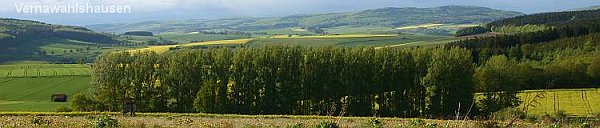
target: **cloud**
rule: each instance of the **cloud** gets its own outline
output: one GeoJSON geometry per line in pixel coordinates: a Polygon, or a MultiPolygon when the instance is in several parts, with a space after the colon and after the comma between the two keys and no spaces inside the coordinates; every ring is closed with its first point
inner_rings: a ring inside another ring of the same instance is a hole
{"type": "Polygon", "coordinates": [[[575,1],[571,0],[0,0],[0,17],[7,17],[40,20],[57,23],[76,24],[86,24],[102,22],[132,22],[148,20],[192,19],[209,19],[233,17],[248,16],[254,17],[277,16],[283,16],[295,14],[306,14],[357,11],[361,10],[386,7],[431,7],[447,5],[468,5],[489,7],[499,9],[532,13],[551,11],[557,11],[600,4],[600,0],[579,0],[575,1]],[[67,14],[56,15],[40,14],[17,14],[15,4],[19,3],[43,5],[79,4],[131,6],[132,13],[127,15],[67,14]]]}

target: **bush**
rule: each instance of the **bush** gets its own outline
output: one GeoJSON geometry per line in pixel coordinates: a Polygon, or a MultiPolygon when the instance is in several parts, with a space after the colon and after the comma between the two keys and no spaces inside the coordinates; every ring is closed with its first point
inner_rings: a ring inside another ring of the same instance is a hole
{"type": "Polygon", "coordinates": [[[62,106],[60,107],[59,107],[55,110],[58,112],[72,112],[72,109],[66,106],[62,106]]]}
{"type": "Polygon", "coordinates": [[[73,97],[71,106],[72,110],[79,111],[98,111],[101,109],[100,104],[99,102],[95,100],[88,96],[82,94],[78,94],[73,97]]]}
{"type": "Polygon", "coordinates": [[[315,128],[339,128],[338,124],[334,122],[332,122],[324,121],[326,122],[322,122],[318,124],[315,128]]]}
{"type": "Polygon", "coordinates": [[[107,115],[103,116],[102,116],[98,118],[94,124],[95,124],[95,128],[114,128],[119,127],[119,125],[118,120],[113,118],[109,116],[105,116],[107,115]]]}

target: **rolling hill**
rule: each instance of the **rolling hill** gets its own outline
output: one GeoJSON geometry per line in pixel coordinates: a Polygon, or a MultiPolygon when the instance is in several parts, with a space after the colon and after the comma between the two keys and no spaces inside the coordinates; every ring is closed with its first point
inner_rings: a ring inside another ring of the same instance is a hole
{"type": "Polygon", "coordinates": [[[311,31],[317,30],[321,28],[356,27],[380,27],[395,28],[403,26],[433,23],[446,24],[476,24],[489,22],[500,19],[522,15],[524,14],[518,12],[498,10],[484,7],[450,5],[452,6],[445,6],[429,8],[418,8],[412,7],[398,8],[392,7],[367,10],[356,12],[333,13],[305,15],[295,15],[283,17],[253,18],[235,18],[212,20],[199,20],[195,19],[187,20],[157,21],[152,21],[136,23],[110,24],[105,24],[91,25],[87,27],[97,31],[121,33],[134,30],[149,31],[158,33],[167,32],[189,32],[219,29],[243,31],[275,30],[301,27],[311,31]]]}
{"type": "Polygon", "coordinates": [[[592,6],[580,8],[572,9],[568,11],[576,11],[591,10],[596,10],[600,9],[600,5],[595,5],[593,6],[592,6]]]}
{"type": "MultiPolygon", "coordinates": [[[[95,32],[83,27],[56,25],[36,21],[12,19],[0,19],[0,63],[8,61],[25,59],[30,60],[63,60],[65,54],[85,51],[89,53],[95,49],[99,49],[100,46],[125,43],[125,41],[113,35],[95,32]]],[[[65,58],[68,59],[74,59],[72,58],[65,58]]]]}

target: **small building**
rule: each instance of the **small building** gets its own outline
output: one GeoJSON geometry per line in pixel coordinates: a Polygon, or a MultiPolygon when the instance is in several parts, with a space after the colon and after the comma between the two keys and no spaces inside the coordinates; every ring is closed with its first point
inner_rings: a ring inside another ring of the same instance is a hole
{"type": "Polygon", "coordinates": [[[67,102],[67,95],[65,94],[52,94],[51,99],[52,102],[67,102]]]}

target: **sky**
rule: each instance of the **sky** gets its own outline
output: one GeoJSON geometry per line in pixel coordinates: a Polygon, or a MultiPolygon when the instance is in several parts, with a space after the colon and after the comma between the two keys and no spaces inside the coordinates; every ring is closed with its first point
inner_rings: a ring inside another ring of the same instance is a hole
{"type": "Polygon", "coordinates": [[[357,11],[371,9],[389,7],[434,7],[448,5],[466,5],[488,7],[497,9],[522,12],[527,14],[554,11],[559,11],[596,5],[600,5],[600,0],[0,0],[0,17],[7,18],[28,19],[57,24],[76,25],[86,25],[108,23],[128,23],[145,21],[162,20],[205,19],[213,19],[237,17],[266,17],[285,16],[297,14],[308,14],[357,11]],[[49,13],[37,7],[45,7],[56,8],[71,6],[74,11],[76,7],[86,8],[90,6],[100,6],[108,8],[113,7],[112,12],[89,13],[94,10],[93,7],[86,12],[49,13]],[[129,8],[129,11],[116,13],[115,8],[129,8]],[[41,10],[36,13],[31,13],[32,8],[41,10]],[[27,9],[31,12],[26,13],[27,9]]]}

